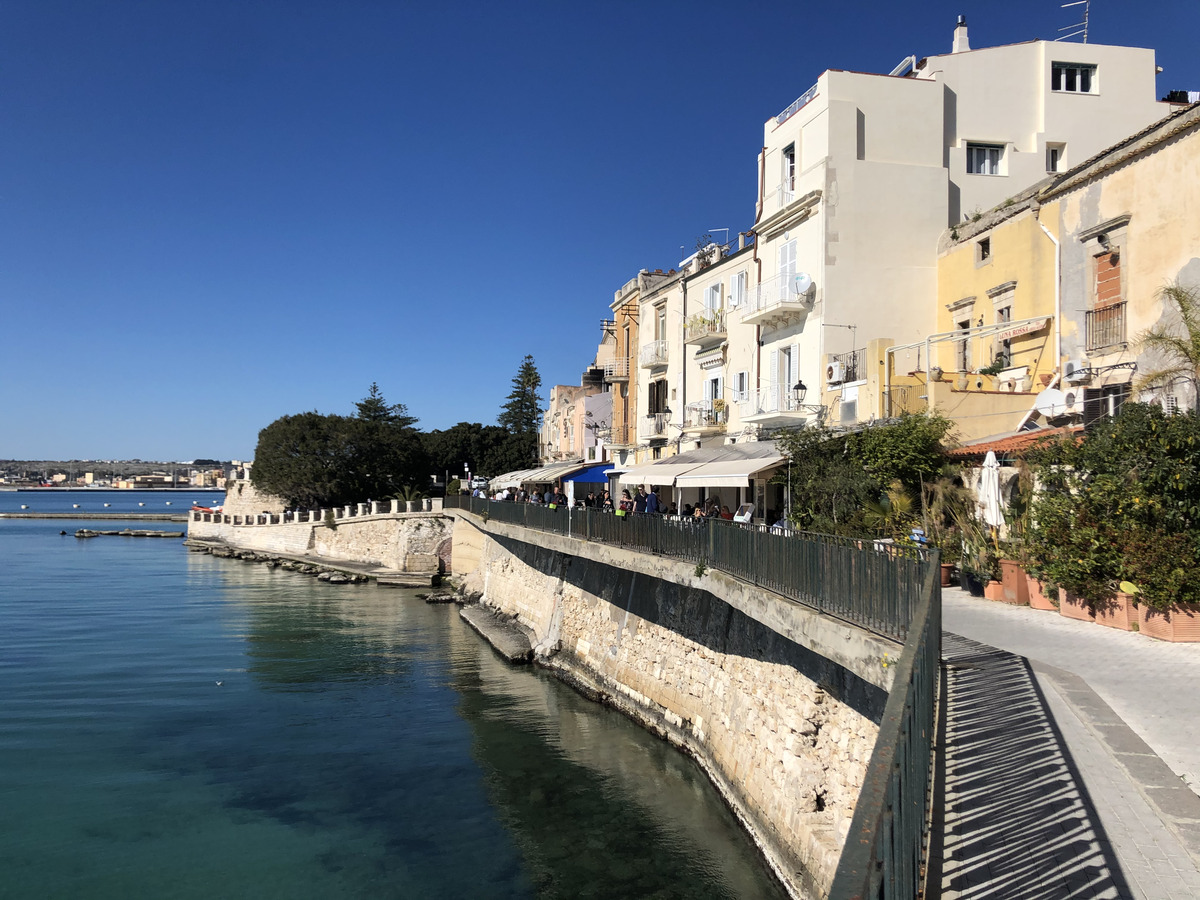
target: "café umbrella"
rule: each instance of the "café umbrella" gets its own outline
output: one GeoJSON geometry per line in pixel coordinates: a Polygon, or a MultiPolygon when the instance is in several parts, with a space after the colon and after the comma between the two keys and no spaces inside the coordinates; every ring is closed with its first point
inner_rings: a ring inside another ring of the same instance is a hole
{"type": "Polygon", "coordinates": [[[1004,524],[1004,520],[1000,492],[1000,466],[994,451],[989,451],[983,464],[979,486],[977,500],[979,515],[983,522],[993,530],[993,538],[996,530],[1004,524]]]}

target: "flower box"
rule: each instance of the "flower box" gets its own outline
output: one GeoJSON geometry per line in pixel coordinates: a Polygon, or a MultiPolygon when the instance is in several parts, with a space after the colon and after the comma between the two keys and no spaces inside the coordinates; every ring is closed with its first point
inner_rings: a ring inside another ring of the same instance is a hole
{"type": "Polygon", "coordinates": [[[1059,588],[1059,611],[1062,616],[1082,621],[1095,622],[1095,614],[1090,604],[1085,600],[1061,588],[1059,588]]]}
{"type": "Polygon", "coordinates": [[[1029,605],[1029,597],[1026,576],[1021,564],[1015,560],[1000,559],[1002,591],[1000,600],[1006,603],[1023,606],[1029,605]]]}
{"type": "Polygon", "coordinates": [[[1131,595],[1118,592],[1112,600],[1102,604],[1097,604],[1094,609],[1095,620],[1098,624],[1126,631],[1131,630],[1132,626],[1138,623],[1138,606],[1131,595]]]}
{"type": "Polygon", "coordinates": [[[1026,572],[1027,594],[1030,607],[1034,609],[1049,611],[1057,611],[1057,607],[1051,598],[1046,595],[1043,583],[1026,572]]]}
{"type": "Polygon", "coordinates": [[[1166,612],[1149,609],[1144,603],[1138,606],[1137,617],[1140,632],[1161,640],[1177,642],[1200,642],[1200,604],[1181,604],[1166,612]]]}

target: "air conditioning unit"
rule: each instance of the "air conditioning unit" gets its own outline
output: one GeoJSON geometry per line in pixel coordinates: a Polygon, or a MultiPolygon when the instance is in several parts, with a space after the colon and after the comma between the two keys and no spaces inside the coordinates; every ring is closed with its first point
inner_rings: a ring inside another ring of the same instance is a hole
{"type": "Polygon", "coordinates": [[[1067,361],[1064,368],[1064,381],[1070,384],[1077,384],[1090,380],[1091,372],[1086,359],[1080,358],[1079,359],[1067,361]]]}
{"type": "Polygon", "coordinates": [[[1082,415],[1083,411],[1084,398],[1082,390],[1065,392],[1064,407],[1062,411],[1062,415],[1082,415]]]}
{"type": "Polygon", "coordinates": [[[826,373],[826,380],[828,384],[840,384],[845,380],[844,375],[845,375],[843,362],[838,361],[833,361],[827,366],[826,373]]]}

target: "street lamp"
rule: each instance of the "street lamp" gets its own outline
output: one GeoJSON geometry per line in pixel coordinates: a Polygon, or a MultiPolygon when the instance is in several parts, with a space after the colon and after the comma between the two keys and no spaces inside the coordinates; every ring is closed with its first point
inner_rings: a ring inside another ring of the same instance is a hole
{"type": "Polygon", "coordinates": [[[823,422],[827,409],[824,405],[818,404],[804,404],[807,393],[807,388],[802,380],[798,380],[792,388],[792,408],[795,410],[800,410],[809,412],[816,416],[819,424],[823,422]]]}

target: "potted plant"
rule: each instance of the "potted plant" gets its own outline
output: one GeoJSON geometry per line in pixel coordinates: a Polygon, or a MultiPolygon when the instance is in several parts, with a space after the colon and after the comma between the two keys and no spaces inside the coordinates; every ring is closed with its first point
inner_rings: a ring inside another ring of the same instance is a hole
{"type": "Polygon", "coordinates": [[[934,480],[922,482],[923,520],[924,530],[931,544],[941,550],[941,586],[950,586],[955,569],[961,561],[963,545],[963,533],[959,523],[969,511],[969,493],[962,483],[960,467],[952,463],[945,463],[934,480]]]}

